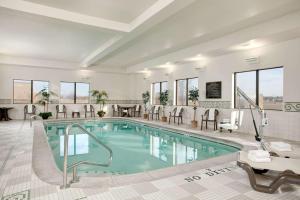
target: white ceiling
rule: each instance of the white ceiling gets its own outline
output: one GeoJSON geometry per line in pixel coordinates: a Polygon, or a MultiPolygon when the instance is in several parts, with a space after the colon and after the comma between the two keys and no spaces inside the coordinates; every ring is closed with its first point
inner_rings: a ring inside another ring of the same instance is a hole
{"type": "Polygon", "coordinates": [[[129,23],[144,12],[148,8],[154,4],[158,0],[25,0],[27,1],[48,6],[65,10],[95,17],[108,19],[109,20],[118,21],[126,23],[129,23]]]}
{"type": "Polygon", "coordinates": [[[77,24],[45,17],[31,15],[26,13],[18,12],[0,7],[0,54],[15,56],[28,57],[41,59],[56,60],[71,62],[80,62],[95,49],[117,34],[102,30],[89,26],[81,26],[77,24]]]}
{"type": "Polygon", "coordinates": [[[73,67],[88,66],[95,70],[108,69],[136,72],[142,69],[154,67],[168,61],[173,62],[179,62],[199,53],[213,56],[217,56],[234,51],[231,47],[254,39],[265,40],[266,44],[270,44],[294,38],[300,36],[300,0],[294,0],[173,0],[61,0],[57,1],[49,0],[0,0],[0,64],[1,62],[1,55],[16,56],[33,59],[44,59],[54,61],[62,61],[68,63],[76,63],[73,67]]]}

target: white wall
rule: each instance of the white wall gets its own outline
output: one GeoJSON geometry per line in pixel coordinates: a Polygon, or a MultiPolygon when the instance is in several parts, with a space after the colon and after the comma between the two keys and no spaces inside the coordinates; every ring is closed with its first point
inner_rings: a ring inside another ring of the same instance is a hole
{"type": "MultiPolygon", "coordinates": [[[[0,65],[0,100],[4,101],[3,100],[7,99],[12,101],[13,97],[13,79],[38,80],[44,80],[50,82],[50,89],[59,95],[60,91],[59,87],[60,85],[60,81],[81,82],[90,82],[90,89],[106,90],[109,95],[109,99],[114,100],[130,100],[132,99],[128,92],[129,82],[130,77],[126,74],[108,73],[97,73],[93,71],[85,70],[79,70],[75,71],[58,69],[38,68],[20,66],[16,66],[0,65]]],[[[23,119],[23,112],[24,104],[11,104],[6,106],[14,107],[16,108],[10,111],[10,116],[15,119],[23,119]]],[[[83,105],[81,104],[76,105],[72,104],[68,104],[67,107],[68,107],[69,117],[72,109],[77,109],[83,112],[83,105]]],[[[55,112],[55,105],[50,105],[50,111],[55,112]]],[[[4,106],[5,104],[0,105],[4,106]]]]}
{"type": "MultiPolygon", "coordinates": [[[[241,52],[206,59],[205,69],[196,70],[195,67],[187,66],[173,66],[172,69],[168,68],[162,70],[152,71],[148,78],[144,81],[141,77],[134,83],[138,88],[135,93],[140,94],[146,90],[150,90],[150,84],[154,82],[169,80],[169,92],[173,95],[173,84],[176,79],[192,77],[199,77],[200,101],[232,101],[233,87],[233,73],[246,70],[284,66],[284,102],[300,102],[300,75],[300,58],[299,54],[300,50],[300,39],[296,39],[285,42],[241,52]],[[207,100],[205,97],[205,83],[212,81],[222,81],[222,98],[215,100],[207,100]],[[243,60],[246,58],[254,57],[260,56],[260,63],[255,65],[250,65],[243,60]]],[[[270,119],[270,125],[266,128],[265,133],[266,135],[300,141],[300,112],[267,111],[268,116],[270,119]]],[[[241,131],[254,133],[252,122],[248,110],[245,110],[246,113],[241,131]]],[[[192,107],[186,107],[185,120],[188,124],[192,116],[192,107]]],[[[220,118],[229,117],[230,113],[230,109],[221,109],[220,118]]],[[[205,110],[203,107],[198,110],[198,120],[200,120],[201,116],[205,110]]],[[[140,95],[135,97],[139,99],[140,95]]]]}
{"type": "MultiPolygon", "coordinates": [[[[0,100],[7,99],[12,99],[13,91],[13,79],[44,80],[51,81],[52,89],[59,94],[59,81],[82,81],[91,83],[91,89],[103,89],[109,92],[110,99],[115,100],[141,100],[141,94],[150,88],[151,82],[164,81],[169,81],[169,90],[172,95],[173,91],[173,84],[176,79],[192,77],[199,77],[200,101],[208,101],[205,98],[205,83],[211,81],[222,81],[222,98],[214,101],[232,101],[232,76],[234,72],[242,71],[251,69],[266,68],[280,66],[284,66],[284,102],[300,102],[300,89],[299,91],[300,80],[299,76],[300,72],[300,39],[295,39],[278,44],[227,55],[211,58],[206,61],[205,68],[201,70],[197,70],[191,66],[175,66],[161,70],[154,70],[148,75],[135,74],[99,73],[88,71],[75,71],[17,66],[0,65],[0,100]],[[243,60],[253,56],[260,56],[260,63],[257,65],[249,65],[243,60]]],[[[266,111],[270,120],[270,124],[265,131],[265,135],[300,141],[300,112],[266,111]]],[[[249,112],[246,109],[246,113],[241,131],[254,134],[253,127],[249,112]]],[[[12,106],[17,108],[10,112],[12,118],[22,118],[23,108],[24,105],[12,104],[6,106],[12,106]]],[[[184,118],[185,123],[190,123],[192,116],[192,107],[186,107],[184,118]]],[[[230,109],[221,109],[220,118],[229,117],[230,113],[230,109]]],[[[199,122],[202,115],[206,108],[199,108],[197,112],[197,118],[199,122]]],[[[70,110],[77,108],[83,111],[83,105],[68,105],[70,110]]],[[[53,110],[54,106],[53,104],[50,109],[53,110]]]]}

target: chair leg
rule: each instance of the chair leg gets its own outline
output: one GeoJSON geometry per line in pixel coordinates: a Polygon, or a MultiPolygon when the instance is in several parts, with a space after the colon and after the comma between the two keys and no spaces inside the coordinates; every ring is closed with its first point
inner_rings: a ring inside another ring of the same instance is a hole
{"type": "Polygon", "coordinates": [[[206,120],[206,129],[208,129],[208,122],[206,120]]]}
{"type": "Polygon", "coordinates": [[[203,120],[201,120],[201,131],[203,128],[203,120]]]}

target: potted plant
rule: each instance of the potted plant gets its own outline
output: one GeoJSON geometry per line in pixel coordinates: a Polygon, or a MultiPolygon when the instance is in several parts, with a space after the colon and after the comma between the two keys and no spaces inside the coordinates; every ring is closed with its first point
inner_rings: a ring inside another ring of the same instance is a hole
{"type": "Polygon", "coordinates": [[[189,97],[188,97],[191,102],[192,100],[194,113],[193,120],[192,122],[191,120],[192,127],[195,128],[197,127],[198,123],[196,120],[196,113],[197,107],[196,103],[198,102],[199,96],[199,90],[195,88],[194,88],[190,90],[189,93],[189,97]]]}
{"type": "Polygon", "coordinates": [[[162,121],[165,122],[167,121],[167,117],[165,115],[165,106],[167,105],[168,99],[168,90],[164,91],[166,92],[161,92],[160,95],[160,102],[162,106],[162,121]]]}
{"type": "Polygon", "coordinates": [[[44,112],[39,113],[39,116],[43,118],[45,120],[52,116],[52,112],[48,112],[48,106],[50,102],[50,97],[53,96],[57,96],[54,92],[50,91],[47,90],[49,89],[42,89],[42,90],[38,92],[35,96],[40,98],[37,102],[38,104],[43,106],[44,108],[44,112]]]}
{"type": "Polygon", "coordinates": [[[107,113],[104,111],[104,107],[108,99],[108,95],[106,91],[92,90],[91,93],[91,97],[92,95],[95,99],[96,101],[97,102],[95,103],[100,105],[100,111],[97,112],[98,116],[101,118],[107,113]]]}
{"type": "Polygon", "coordinates": [[[147,106],[150,100],[150,95],[149,91],[147,91],[142,94],[142,95],[144,106],[144,119],[148,119],[147,106]]]}

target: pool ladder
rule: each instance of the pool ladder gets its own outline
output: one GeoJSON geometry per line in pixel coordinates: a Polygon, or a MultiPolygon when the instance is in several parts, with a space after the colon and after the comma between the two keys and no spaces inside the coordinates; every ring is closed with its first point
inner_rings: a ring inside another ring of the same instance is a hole
{"type": "Polygon", "coordinates": [[[63,189],[69,188],[71,184],[79,181],[79,177],[77,175],[77,167],[81,165],[89,165],[107,167],[111,165],[113,154],[112,150],[106,145],[98,139],[91,133],[82,127],[80,124],[76,123],[71,123],[73,124],[68,125],[64,134],[64,156],[63,175],[63,185],[60,187],[63,189]],[[109,159],[107,163],[98,163],[86,161],[79,161],[69,166],[68,165],[68,145],[69,135],[71,131],[71,130],[76,127],[80,129],[80,130],[88,135],[93,139],[100,145],[104,147],[109,153],[109,159]],[[67,171],[72,168],[73,174],[72,179],[68,184],[68,175],[67,171]]]}

